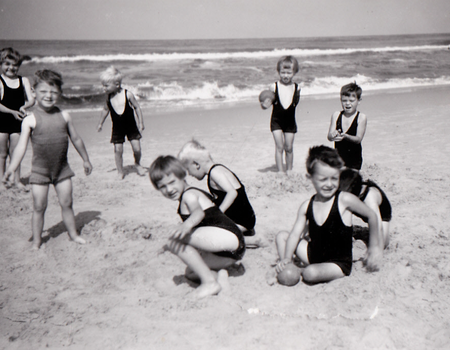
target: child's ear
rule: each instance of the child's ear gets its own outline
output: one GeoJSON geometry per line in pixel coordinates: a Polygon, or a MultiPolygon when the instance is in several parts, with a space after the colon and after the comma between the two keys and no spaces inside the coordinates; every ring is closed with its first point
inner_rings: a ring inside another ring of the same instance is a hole
{"type": "Polygon", "coordinates": [[[309,180],[311,180],[312,176],[310,175],[312,174],[306,173],[306,178],[309,180]]]}
{"type": "Polygon", "coordinates": [[[199,170],[201,166],[200,165],[198,162],[194,161],[193,162],[193,163],[196,169],[199,170]]]}

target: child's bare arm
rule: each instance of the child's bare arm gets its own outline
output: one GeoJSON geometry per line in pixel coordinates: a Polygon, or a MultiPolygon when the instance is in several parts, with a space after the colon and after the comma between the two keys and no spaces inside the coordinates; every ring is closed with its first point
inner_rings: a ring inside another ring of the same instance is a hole
{"type": "Polygon", "coordinates": [[[93,168],[90,162],[88,154],[83,141],[74,127],[72,119],[69,113],[63,111],[62,114],[67,123],[68,131],[71,141],[77,151],[83,160],[83,165],[86,175],[90,175],[93,168]]]}
{"type": "Polygon", "coordinates": [[[343,139],[342,134],[342,130],[337,130],[336,127],[336,122],[339,115],[339,112],[335,112],[331,117],[329,129],[327,137],[329,141],[340,141],[343,139]]]}
{"type": "Polygon", "coordinates": [[[361,112],[358,118],[357,130],[357,134],[355,136],[346,134],[342,134],[343,138],[347,140],[357,144],[361,143],[364,137],[366,129],[367,123],[367,117],[363,114],[361,112]]]}
{"type": "Polygon", "coordinates": [[[369,244],[365,261],[366,266],[369,271],[374,271],[379,270],[380,262],[381,264],[383,242],[381,228],[379,228],[378,220],[375,212],[358,198],[352,194],[345,192],[341,192],[340,198],[343,202],[345,207],[351,212],[367,218],[369,226],[369,244]]]}
{"type": "Polygon", "coordinates": [[[232,183],[229,178],[230,174],[233,178],[235,176],[230,173],[226,168],[222,167],[216,167],[210,172],[211,179],[221,190],[227,192],[222,202],[219,207],[222,212],[226,212],[236,199],[238,195],[237,191],[232,183]]]}
{"type": "Polygon", "coordinates": [[[28,78],[24,77],[23,76],[22,81],[24,86],[26,98],[25,104],[22,106],[21,106],[19,110],[26,115],[27,113],[26,109],[27,109],[33,106],[35,102],[35,99],[31,89],[31,86],[29,81],[28,78]]]}
{"type": "Polygon", "coordinates": [[[181,224],[176,227],[171,233],[172,238],[181,240],[187,235],[192,232],[192,229],[196,226],[202,221],[205,216],[205,214],[199,202],[198,195],[194,191],[190,191],[183,194],[182,205],[186,205],[188,209],[190,214],[188,218],[181,224]]]}
{"type": "Polygon", "coordinates": [[[304,233],[307,221],[306,217],[306,213],[309,201],[305,201],[300,207],[297,216],[296,221],[292,229],[286,242],[286,245],[284,257],[279,257],[284,265],[292,261],[293,256],[304,233]]]}
{"type": "Polygon", "coordinates": [[[137,117],[137,125],[140,132],[142,132],[143,131],[145,127],[144,128],[143,115],[140,106],[135,97],[134,94],[129,91],[127,91],[127,93],[128,99],[137,117]]]}
{"type": "Polygon", "coordinates": [[[3,182],[7,182],[8,180],[14,173],[20,164],[26,152],[28,143],[32,130],[35,126],[35,118],[33,114],[27,116],[22,123],[22,128],[19,140],[17,145],[11,158],[10,164],[5,172],[3,179],[3,182]]]}
{"type": "Polygon", "coordinates": [[[99,133],[102,129],[103,124],[105,120],[109,114],[110,112],[106,104],[105,104],[101,112],[101,114],[97,128],[97,130],[99,133]]]}

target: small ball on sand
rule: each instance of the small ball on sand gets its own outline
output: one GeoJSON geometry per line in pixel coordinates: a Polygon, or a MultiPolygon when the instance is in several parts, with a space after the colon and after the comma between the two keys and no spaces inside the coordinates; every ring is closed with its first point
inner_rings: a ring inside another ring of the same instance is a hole
{"type": "Polygon", "coordinates": [[[300,269],[293,264],[292,263],[287,265],[286,265],[284,269],[277,275],[277,279],[280,284],[287,286],[293,286],[297,284],[300,281],[301,273],[300,269]]]}

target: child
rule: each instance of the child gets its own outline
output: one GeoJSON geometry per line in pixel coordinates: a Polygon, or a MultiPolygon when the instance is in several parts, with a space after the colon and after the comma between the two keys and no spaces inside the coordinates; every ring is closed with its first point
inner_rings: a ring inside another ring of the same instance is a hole
{"type": "MultiPolygon", "coordinates": [[[[32,95],[30,81],[25,77],[18,76],[18,71],[23,60],[23,58],[17,51],[12,48],[5,48],[0,51],[1,72],[0,81],[0,176],[3,177],[6,165],[7,154],[12,155],[17,144],[20,136],[22,120],[27,114],[26,109],[30,107],[34,104],[34,96],[32,95]]],[[[20,181],[20,165],[14,175],[14,183],[17,188],[25,191],[25,187],[20,181]]],[[[0,190],[4,187],[0,183],[0,190]]]]}
{"type": "Polygon", "coordinates": [[[343,110],[332,115],[328,134],[328,141],[335,141],[335,146],[346,167],[360,170],[363,162],[362,153],[362,148],[361,144],[366,130],[367,118],[364,114],[360,113],[357,109],[361,99],[362,89],[355,82],[346,85],[341,88],[340,95],[342,108],[343,110]]]}
{"type": "Polygon", "coordinates": [[[213,197],[214,202],[219,209],[234,221],[245,237],[246,245],[258,247],[265,245],[262,239],[254,237],[255,233],[254,229],[256,221],[255,213],[248,199],[244,186],[233,172],[223,165],[214,163],[208,151],[200,144],[197,141],[193,140],[184,145],[179,153],[178,157],[191,176],[195,177],[198,180],[202,180],[207,174],[207,182],[209,190],[213,197]]]}
{"type": "Polygon", "coordinates": [[[73,124],[71,116],[66,112],[59,109],[56,104],[61,94],[62,78],[58,73],[48,70],[43,70],[35,73],[34,92],[37,103],[37,107],[24,120],[22,124],[22,130],[18,144],[3,178],[4,184],[15,171],[26,153],[29,138],[31,139],[33,154],[31,175],[29,181],[32,186],[33,206],[32,226],[33,240],[32,250],[38,250],[41,244],[41,236],[44,224],[44,216],[47,206],[49,185],[53,184],[61,207],[63,220],[72,241],[81,244],[87,243],[77,234],[72,203],[72,183],[71,178],[74,174],[67,161],[68,143],[68,137],[82,158],[86,176],[91,173],[92,167],[84,144],[73,124]]]}
{"type": "MultiPolygon", "coordinates": [[[[299,68],[298,62],[293,56],[284,56],[277,62],[277,70],[280,77],[279,81],[274,83],[270,88],[276,97],[273,103],[273,107],[270,126],[276,146],[275,159],[278,172],[284,172],[283,161],[283,156],[285,153],[286,163],[286,172],[290,172],[293,168],[293,146],[295,134],[297,130],[295,115],[295,111],[300,99],[300,89],[297,84],[292,82],[294,75],[298,72],[299,68]]],[[[271,99],[267,98],[260,102],[263,109],[267,109],[271,99]]]]}
{"type": "Polygon", "coordinates": [[[306,266],[302,272],[303,280],[308,283],[326,282],[349,275],[352,267],[352,213],[368,218],[370,237],[370,242],[367,253],[366,262],[368,270],[377,270],[381,254],[380,240],[377,219],[375,213],[355,196],[349,193],[339,191],[339,177],[343,162],[335,150],[325,146],[318,146],[310,148],[306,164],[308,175],[317,193],[302,204],[299,209],[297,219],[291,232],[281,232],[275,237],[280,261],[275,268],[278,273],[282,271],[286,265],[292,262],[294,253],[306,266]],[[308,238],[305,236],[308,231],[308,238]]]}
{"type": "Polygon", "coordinates": [[[101,74],[100,78],[104,89],[108,96],[101,115],[97,130],[99,133],[106,118],[110,113],[112,121],[112,134],[110,142],[114,144],[115,156],[115,161],[118,173],[119,179],[123,179],[125,175],[123,168],[123,145],[126,135],[130,142],[133,150],[136,171],[142,177],[145,173],[144,168],[140,165],[141,155],[141,144],[140,146],[141,133],[144,129],[142,113],[139,105],[133,93],[121,87],[122,75],[115,67],[111,66],[101,74]]]}
{"type": "Polygon", "coordinates": [[[245,252],[245,244],[242,234],[233,222],[216,207],[207,193],[194,187],[189,187],[185,180],[186,171],[179,160],[171,156],[160,156],[152,164],[149,171],[150,179],[155,188],[161,192],[166,198],[179,202],[178,213],[183,221],[172,230],[168,248],[171,252],[179,257],[187,266],[186,277],[190,279],[199,279],[201,284],[194,294],[197,298],[218,294],[228,283],[228,272],[223,270],[242,258],[245,252]],[[218,275],[210,270],[219,271],[218,275]]]}
{"type": "MultiPolygon", "coordinates": [[[[376,183],[369,179],[369,180],[363,182],[361,176],[358,172],[351,169],[346,169],[341,172],[339,189],[342,191],[346,191],[355,195],[376,213],[378,221],[378,225],[381,230],[382,236],[382,242],[385,249],[389,243],[389,227],[392,216],[392,209],[389,200],[384,192],[376,183]]],[[[362,220],[366,221],[365,217],[361,217],[362,220]]]]}

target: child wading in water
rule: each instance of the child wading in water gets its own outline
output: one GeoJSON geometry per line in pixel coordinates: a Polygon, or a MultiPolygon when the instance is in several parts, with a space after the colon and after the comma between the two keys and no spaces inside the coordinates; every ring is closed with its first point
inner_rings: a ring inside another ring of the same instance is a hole
{"type": "MultiPolygon", "coordinates": [[[[389,228],[392,217],[392,208],[388,198],[384,192],[376,183],[369,179],[363,182],[361,175],[357,171],[350,169],[346,169],[341,172],[339,189],[342,191],[346,191],[355,195],[375,212],[377,216],[379,229],[381,229],[383,247],[386,248],[389,244],[389,228]]],[[[367,221],[365,217],[361,217],[362,221],[367,221]]],[[[366,237],[361,237],[361,239],[366,240],[366,237]]],[[[355,239],[360,236],[354,235],[355,239]]]]}
{"type": "Polygon", "coordinates": [[[202,180],[207,174],[207,183],[209,190],[213,197],[214,202],[219,209],[234,221],[245,237],[246,246],[261,247],[266,245],[263,239],[259,237],[255,237],[255,229],[256,217],[253,209],[248,199],[244,186],[239,179],[233,172],[223,165],[214,163],[210,154],[201,144],[194,140],[185,144],[180,151],[178,157],[191,176],[195,177],[198,180],[202,180]]]}
{"type": "Polygon", "coordinates": [[[280,261],[275,268],[279,274],[293,260],[294,252],[306,267],[302,271],[303,280],[308,283],[327,282],[339,278],[350,275],[352,267],[352,213],[368,218],[370,239],[365,261],[368,271],[378,270],[382,254],[381,242],[376,214],[355,196],[349,193],[339,191],[339,177],[343,162],[335,150],[325,146],[317,146],[310,149],[306,164],[309,177],[317,193],[309,200],[304,202],[300,207],[296,221],[291,232],[280,232],[276,238],[277,249],[280,261]]]}
{"type": "MultiPolygon", "coordinates": [[[[298,72],[299,68],[298,62],[293,56],[284,56],[277,62],[277,70],[280,77],[280,80],[272,85],[270,89],[275,95],[275,99],[273,103],[273,107],[270,126],[276,146],[275,159],[278,172],[290,172],[293,168],[293,147],[294,139],[297,128],[295,116],[296,108],[300,99],[300,89],[297,84],[292,81],[294,75],[298,72]],[[286,159],[286,169],[284,169],[283,160],[284,154],[286,159]]],[[[271,99],[264,99],[261,103],[261,107],[265,109],[269,107],[271,99]]]]}
{"type": "Polygon", "coordinates": [[[141,145],[139,140],[142,138],[141,133],[144,129],[143,116],[139,105],[133,93],[121,87],[122,75],[115,67],[111,66],[101,74],[100,78],[105,91],[108,95],[97,129],[100,132],[106,118],[110,113],[112,122],[112,134],[110,142],[114,144],[115,158],[119,179],[123,179],[125,175],[123,168],[123,145],[126,136],[130,142],[133,150],[136,171],[142,177],[145,173],[145,169],[140,165],[141,155],[141,145]]]}
{"type": "MultiPolygon", "coordinates": [[[[34,105],[34,98],[29,80],[25,77],[18,76],[18,72],[23,59],[19,52],[11,48],[5,48],[0,51],[1,68],[0,85],[0,177],[3,177],[5,170],[7,157],[12,155],[19,140],[21,129],[22,120],[27,114],[26,109],[34,105]]],[[[25,190],[25,186],[20,181],[20,165],[16,170],[14,178],[14,183],[17,188],[25,190]]],[[[4,187],[0,184],[0,190],[4,187]]]]}
{"type": "Polygon", "coordinates": [[[92,167],[83,141],[78,134],[73,124],[71,116],[66,112],[59,109],[56,104],[61,94],[62,78],[58,73],[49,70],[37,71],[35,77],[34,90],[37,106],[24,120],[22,124],[22,130],[19,141],[9,166],[2,180],[6,183],[18,167],[24,156],[27,148],[28,140],[31,140],[33,151],[31,175],[29,181],[32,187],[33,205],[32,227],[33,239],[33,249],[38,250],[41,244],[41,239],[44,223],[44,216],[47,206],[49,186],[52,183],[56,191],[61,208],[63,221],[70,237],[75,242],[81,244],[87,243],[77,234],[74,214],[72,206],[72,183],[71,178],[74,174],[67,161],[68,143],[69,138],[83,160],[83,164],[86,176],[91,173],[92,167]]]}
{"type": "Polygon", "coordinates": [[[171,232],[171,236],[167,248],[187,265],[186,277],[191,280],[200,280],[200,285],[194,293],[195,297],[200,298],[216,294],[228,288],[228,273],[225,269],[241,259],[245,252],[245,242],[241,232],[234,223],[215,206],[209,194],[197,188],[189,187],[185,180],[186,170],[177,158],[170,156],[160,156],[152,164],[149,171],[150,179],[155,188],[161,192],[164,197],[179,202],[178,212],[183,222],[175,227],[171,232]]]}
{"type": "Polygon", "coordinates": [[[365,134],[367,122],[367,117],[358,111],[358,106],[361,100],[362,90],[356,83],[351,83],[342,87],[340,93],[341,99],[342,111],[337,111],[332,115],[328,134],[328,141],[335,141],[335,146],[346,167],[355,169],[359,171],[361,169],[363,160],[362,155],[362,148],[361,143],[365,134]]]}

